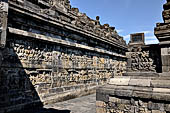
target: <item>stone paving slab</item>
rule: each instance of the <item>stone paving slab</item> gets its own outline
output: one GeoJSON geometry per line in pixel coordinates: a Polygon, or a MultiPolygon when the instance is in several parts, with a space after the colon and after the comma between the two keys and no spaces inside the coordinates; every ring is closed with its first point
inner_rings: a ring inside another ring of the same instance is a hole
{"type": "Polygon", "coordinates": [[[96,94],[92,94],[92,95],[85,96],[69,100],[65,101],[52,104],[46,105],[42,108],[34,108],[24,109],[20,111],[12,112],[10,113],[96,113],[96,94]]]}
{"type": "MultiPolygon", "coordinates": [[[[96,94],[91,94],[93,95],[84,96],[79,98],[73,99],[66,101],[57,103],[44,106],[44,108],[49,109],[49,108],[51,109],[55,109],[63,112],[60,113],[64,113],[64,110],[66,111],[70,111],[70,112],[71,113],[95,113],[96,111],[96,94]]],[[[69,113],[69,112],[65,112],[65,113],[69,113]]]]}

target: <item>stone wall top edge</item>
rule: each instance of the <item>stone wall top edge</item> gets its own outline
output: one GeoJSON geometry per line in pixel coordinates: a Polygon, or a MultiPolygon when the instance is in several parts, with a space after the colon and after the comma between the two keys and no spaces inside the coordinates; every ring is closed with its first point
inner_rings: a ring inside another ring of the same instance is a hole
{"type": "Polygon", "coordinates": [[[126,56],[111,52],[101,49],[97,49],[92,47],[87,46],[75,43],[66,41],[64,40],[54,38],[45,36],[46,35],[43,35],[32,33],[25,31],[9,27],[8,26],[9,32],[10,33],[23,36],[33,38],[40,40],[49,41],[47,42],[57,43],[63,45],[69,46],[72,47],[72,46],[76,48],[87,49],[85,50],[93,51],[105,54],[109,54],[110,55],[119,57],[124,58],[126,58],[126,56]]]}
{"type": "Polygon", "coordinates": [[[146,99],[150,100],[150,99],[154,100],[165,101],[169,102],[170,100],[169,101],[170,95],[170,88],[157,88],[147,87],[131,86],[122,86],[112,85],[108,85],[106,86],[100,87],[96,90],[98,95],[102,94],[103,95],[107,95],[118,96],[127,98],[131,97],[129,98],[139,98],[146,99]]]}
{"type": "Polygon", "coordinates": [[[84,35],[89,36],[97,40],[101,40],[106,42],[107,43],[109,42],[113,44],[111,45],[117,45],[115,46],[121,47],[127,49],[127,45],[124,45],[116,41],[113,41],[109,39],[104,38],[106,37],[101,37],[92,32],[85,30],[73,25],[73,24],[68,23],[63,21],[59,21],[54,18],[55,17],[50,17],[44,14],[36,13],[34,13],[34,12],[30,10],[20,6],[16,4],[14,4],[11,2],[9,2],[9,9],[11,9],[19,12],[25,14],[29,14],[33,16],[34,15],[40,19],[42,18],[46,20],[47,23],[53,23],[53,24],[55,23],[56,25],[61,27],[61,26],[69,30],[71,30],[75,32],[77,32],[84,35]]]}

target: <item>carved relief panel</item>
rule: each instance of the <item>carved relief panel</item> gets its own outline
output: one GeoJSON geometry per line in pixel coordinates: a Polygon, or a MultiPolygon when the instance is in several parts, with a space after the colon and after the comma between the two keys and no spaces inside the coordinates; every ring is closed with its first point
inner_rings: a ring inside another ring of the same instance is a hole
{"type": "Polygon", "coordinates": [[[131,71],[138,72],[142,72],[140,71],[145,72],[151,71],[149,72],[153,72],[157,71],[155,69],[156,65],[155,67],[154,62],[152,58],[150,58],[149,53],[149,51],[144,51],[140,52],[131,52],[127,53],[129,54],[129,61],[131,62],[128,62],[130,70],[131,71]]]}

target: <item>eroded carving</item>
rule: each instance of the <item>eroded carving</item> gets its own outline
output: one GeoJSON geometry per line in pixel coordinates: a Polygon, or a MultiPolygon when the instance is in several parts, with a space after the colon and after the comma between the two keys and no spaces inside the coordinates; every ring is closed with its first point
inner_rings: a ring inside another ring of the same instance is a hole
{"type": "Polygon", "coordinates": [[[18,58],[20,63],[26,68],[27,67],[32,68],[36,68],[38,69],[33,69],[27,70],[27,74],[29,75],[29,78],[33,85],[35,85],[41,83],[48,83],[50,87],[57,86],[57,87],[89,82],[95,82],[96,80],[101,81],[102,81],[114,76],[122,76],[123,72],[124,74],[126,70],[126,62],[124,61],[117,61],[110,58],[107,58],[96,56],[81,55],[81,52],[77,50],[71,49],[76,53],[68,53],[67,50],[63,51],[54,49],[58,47],[53,47],[53,49],[46,46],[45,47],[47,48],[41,48],[37,46],[32,42],[26,43],[22,40],[15,40],[15,42],[10,42],[10,47],[5,49],[4,52],[5,60],[8,61],[13,61],[17,62],[16,58],[17,60],[18,58]],[[47,69],[39,69],[40,65],[47,66],[46,68],[51,68],[51,70],[47,69]]]}
{"type": "Polygon", "coordinates": [[[140,52],[131,52],[131,58],[132,62],[131,63],[131,67],[132,71],[143,71],[147,72],[148,71],[155,72],[156,71],[155,68],[156,67],[153,63],[153,61],[151,57],[150,59],[149,52],[150,51],[144,51],[140,52]]]}

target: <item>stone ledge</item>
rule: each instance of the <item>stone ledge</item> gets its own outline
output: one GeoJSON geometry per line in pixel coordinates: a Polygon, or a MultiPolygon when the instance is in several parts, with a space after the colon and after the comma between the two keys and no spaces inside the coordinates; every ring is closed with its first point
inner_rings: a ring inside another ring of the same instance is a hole
{"type": "Polygon", "coordinates": [[[114,85],[113,84],[113,89],[109,89],[103,88],[104,89],[98,88],[97,91],[97,97],[96,99],[101,101],[108,102],[108,99],[110,98],[107,98],[109,95],[121,97],[128,98],[136,98],[147,99],[147,100],[149,99],[161,101],[165,101],[170,102],[170,89],[163,88],[161,89],[152,89],[152,91],[149,87],[147,91],[145,90],[144,92],[141,88],[141,91],[140,88],[137,90],[138,87],[130,89],[126,88],[128,89],[115,89],[114,85]]]}
{"type": "Polygon", "coordinates": [[[170,88],[170,80],[152,80],[151,83],[151,87],[158,88],[170,88]]]}
{"type": "Polygon", "coordinates": [[[10,33],[14,34],[28,37],[32,38],[36,38],[37,39],[46,41],[60,44],[67,46],[76,47],[76,48],[85,49],[91,51],[93,51],[101,53],[108,54],[114,56],[125,58],[126,58],[126,56],[120,55],[119,54],[108,51],[101,49],[95,48],[80,44],[74,43],[67,41],[55,38],[50,37],[43,35],[38,34],[29,32],[22,30],[17,29],[9,27],[8,28],[10,33]]]}
{"type": "Polygon", "coordinates": [[[160,75],[158,73],[154,72],[126,72],[128,73],[124,73],[123,76],[137,77],[139,78],[146,77],[158,77],[160,75]]]}
{"type": "Polygon", "coordinates": [[[131,77],[125,77],[123,78],[118,78],[110,79],[110,80],[109,84],[116,85],[123,85],[127,86],[129,84],[130,78],[131,77]]]}
{"type": "Polygon", "coordinates": [[[20,5],[10,3],[10,7],[9,8],[18,12],[24,14],[28,15],[34,18],[42,20],[48,22],[57,26],[65,28],[69,30],[77,32],[86,36],[92,37],[92,38],[103,41],[104,42],[108,43],[112,45],[114,45],[118,47],[123,47],[121,48],[127,49],[127,46],[125,45],[120,44],[117,42],[115,42],[111,40],[107,39],[103,37],[101,37],[94,33],[80,28],[75,26],[74,24],[73,26],[73,24],[62,21],[60,21],[56,19],[53,17],[51,17],[47,15],[39,13],[35,13],[35,12],[26,8],[19,6],[20,5]]]}
{"type": "MultiPolygon", "coordinates": [[[[105,96],[103,95],[111,95],[120,97],[131,98],[135,98],[150,99],[157,100],[166,101],[170,102],[170,80],[155,80],[151,78],[145,79],[137,79],[126,77],[119,77],[111,79],[111,80],[109,84],[101,87],[97,89],[97,93],[100,93],[97,95],[100,95],[101,92],[103,96],[101,98],[105,96]]],[[[107,99],[103,99],[105,100],[99,99],[102,101],[106,100],[107,99]]],[[[97,96],[99,97],[101,96],[97,96]]]]}
{"type": "Polygon", "coordinates": [[[170,79],[170,73],[168,72],[164,72],[160,74],[160,77],[165,78],[167,79],[165,80],[170,79]]]}
{"type": "Polygon", "coordinates": [[[140,79],[133,78],[129,77],[125,77],[121,78],[122,77],[118,78],[114,78],[110,79],[109,85],[110,84],[111,85],[126,86],[139,86],[143,87],[144,86],[149,87],[151,83],[151,79],[150,78],[140,79]]]}
{"type": "Polygon", "coordinates": [[[149,87],[150,85],[151,79],[132,79],[130,80],[128,85],[133,86],[144,86],[149,87]]]}
{"type": "Polygon", "coordinates": [[[153,88],[153,92],[158,93],[170,93],[170,89],[166,88],[153,88]]]}

